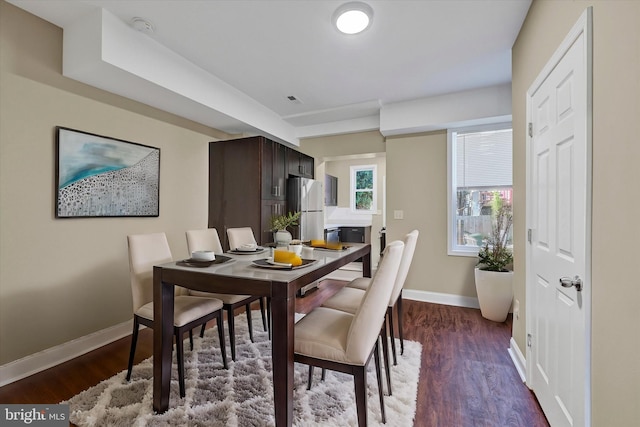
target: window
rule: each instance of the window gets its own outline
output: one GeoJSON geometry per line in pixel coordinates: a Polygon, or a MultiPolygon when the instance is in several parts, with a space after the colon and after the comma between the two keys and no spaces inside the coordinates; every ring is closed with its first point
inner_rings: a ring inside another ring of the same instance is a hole
{"type": "Polygon", "coordinates": [[[480,247],[491,232],[492,226],[492,211],[499,203],[511,205],[512,201],[512,134],[511,123],[453,130],[448,131],[448,180],[449,188],[448,233],[449,239],[447,252],[451,255],[459,255],[476,256],[480,247]]]}
{"type": "Polygon", "coordinates": [[[369,165],[365,166],[351,166],[351,211],[361,213],[371,213],[376,211],[376,193],[375,189],[376,175],[376,165],[369,165]]]}

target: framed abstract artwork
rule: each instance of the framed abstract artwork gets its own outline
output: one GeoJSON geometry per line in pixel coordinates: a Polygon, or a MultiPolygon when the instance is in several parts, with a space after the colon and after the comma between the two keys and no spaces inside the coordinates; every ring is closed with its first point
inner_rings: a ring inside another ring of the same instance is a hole
{"type": "Polygon", "coordinates": [[[56,199],[55,214],[57,218],[102,217],[159,217],[160,149],[144,145],[56,126],[56,199]]]}

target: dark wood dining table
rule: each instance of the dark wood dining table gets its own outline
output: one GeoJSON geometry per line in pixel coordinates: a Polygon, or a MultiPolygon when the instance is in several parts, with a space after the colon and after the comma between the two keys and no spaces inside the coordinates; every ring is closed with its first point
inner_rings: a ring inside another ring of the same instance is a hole
{"type": "Polygon", "coordinates": [[[371,245],[350,243],[347,249],[336,251],[315,249],[313,257],[315,262],[307,266],[291,270],[280,270],[256,267],[252,262],[269,256],[267,250],[261,254],[229,255],[233,260],[204,268],[184,266],[174,262],[154,266],[153,272],[154,330],[153,359],[153,408],[158,414],[168,410],[172,360],[174,301],[175,286],[207,292],[256,295],[270,297],[272,310],[272,356],[275,422],[276,426],[291,426],[293,419],[294,339],[295,299],[299,289],[318,280],[348,263],[361,259],[364,277],[371,277],[371,245]]]}

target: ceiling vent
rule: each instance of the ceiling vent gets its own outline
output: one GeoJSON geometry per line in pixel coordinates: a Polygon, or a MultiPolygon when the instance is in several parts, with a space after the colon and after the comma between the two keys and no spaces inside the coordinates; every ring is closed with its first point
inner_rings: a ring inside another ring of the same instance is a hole
{"type": "Polygon", "coordinates": [[[302,104],[302,101],[298,98],[292,95],[289,95],[286,97],[289,102],[296,104],[302,104]]]}

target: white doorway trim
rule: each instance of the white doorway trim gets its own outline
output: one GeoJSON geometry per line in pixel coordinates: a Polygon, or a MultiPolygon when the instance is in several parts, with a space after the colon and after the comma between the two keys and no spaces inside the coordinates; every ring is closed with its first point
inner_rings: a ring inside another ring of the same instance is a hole
{"type": "MultiPolygon", "coordinates": [[[[532,95],[542,84],[560,62],[578,38],[584,36],[584,56],[586,63],[586,122],[585,126],[586,144],[586,198],[585,263],[586,267],[584,281],[585,287],[591,287],[591,228],[592,220],[591,216],[592,198],[592,141],[593,87],[592,72],[593,68],[592,55],[593,48],[592,7],[588,7],[583,13],[527,91],[526,104],[526,124],[532,123],[533,115],[532,95]]],[[[532,174],[532,138],[528,126],[526,126],[526,185],[527,193],[525,238],[526,244],[526,326],[526,377],[528,386],[531,387],[531,376],[534,368],[530,340],[534,325],[534,321],[537,309],[534,303],[533,293],[533,261],[531,239],[531,232],[535,233],[533,221],[534,215],[531,189],[534,184],[532,174]]],[[[590,289],[584,293],[584,331],[585,335],[584,346],[584,426],[591,427],[591,297],[592,293],[590,289]]]]}

